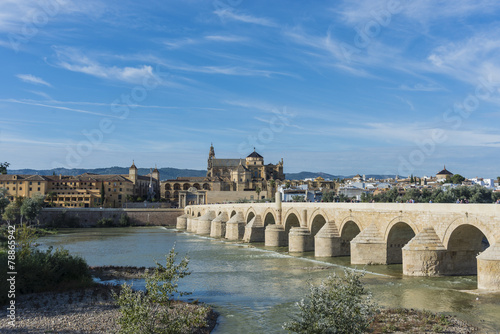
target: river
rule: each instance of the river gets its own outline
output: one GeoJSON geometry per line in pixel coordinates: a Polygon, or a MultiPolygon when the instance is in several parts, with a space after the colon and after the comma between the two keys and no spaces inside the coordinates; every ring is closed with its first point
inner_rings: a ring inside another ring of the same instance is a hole
{"type": "MultiPolygon", "coordinates": [[[[315,259],[312,253],[293,256],[286,253],[286,249],[270,249],[261,244],[244,244],[203,237],[163,227],[130,227],[126,228],[99,228],[61,230],[60,234],[43,237],[38,240],[43,248],[50,246],[67,248],[72,254],[79,254],[92,266],[114,265],[121,266],[154,266],[154,260],[163,262],[166,255],[174,245],[180,256],[188,255],[190,259],[189,268],[193,273],[180,281],[180,290],[192,292],[186,299],[197,299],[213,306],[220,316],[214,333],[283,333],[281,326],[295,310],[294,303],[308,294],[308,282],[318,283],[333,272],[342,273],[346,267],[351,268],[348,257],[315,259]]],[[[475,294],[464,291],[476,289],[476,277],[470,276],[436,277],[403,277],[401,265],[378,265],[355,268],[367,272],[363,279],[366,288],[372,292],[374,299],[380,306],[414,308],[455,315],[482,328],[484,332],[500,333],[500,294],[475,294]]],[[[144,281],[138,280],[131,282],[137,287],[143,287],[144,281]]]]}

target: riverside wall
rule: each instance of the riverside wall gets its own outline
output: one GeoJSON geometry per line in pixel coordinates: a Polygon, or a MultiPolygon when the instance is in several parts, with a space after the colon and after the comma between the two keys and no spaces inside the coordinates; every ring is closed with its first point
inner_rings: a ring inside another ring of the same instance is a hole
{"type": "Polygon", "coordinates": [[[63,214],[66,219],[74,217],[81,227],[94,227],[100,219],[105,218],[113,219],[114,223],[118,225],[121,216],[124,214],[128,216],[132,225],[141,226],[175,226],[177,217],[183,214],[183,209],[137,209],[113,208],[105,208],[101,209],[97,208],[44,208],[38,218],[41,225],[50,225],[53,221],[57,221],[63,214]]]}

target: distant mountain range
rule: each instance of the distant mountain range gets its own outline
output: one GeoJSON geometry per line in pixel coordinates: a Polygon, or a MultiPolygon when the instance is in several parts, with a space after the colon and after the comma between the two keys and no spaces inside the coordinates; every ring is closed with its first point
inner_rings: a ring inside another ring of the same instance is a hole
{"type": "MultiPolygon", "coordinates": [[[[50,175],[70,175],[74,176],[86,173],[90,173],[107,175],[110,174],[129,174],[129,167],[116,167],[89,169],[76,169],[58,168],[47,170],[21,169],[19,170],[8,170],[8,174],[27,174],[50,175]]],[[[206,176],[206,170],[202,170],[180,169],[167,167],[159,169],[161,180],[174,179],[179,176],[196,177],[201,177],[206,176]]],[[[138,168],[139,175],[146,175],[150,173],[150,168],[138,168]]]]}
{"type": "MultiPolygon", "coordinates": [[[[128,174],[130,168],[126,167],[116,167],[89,169],[74,169],[58,168],[47,170],[24,169],[16,170],[8,170],[8,174],[60,175],[58,174],[75,176],[86,173],[91,173],[107,175],[108,174],[128,174]]],[[[206,176],[206,170],[179,169],[167,167],[159,169],[161,180],[172,179],[179,177],[201,177],[206,176]]],[[[302,180],[308,178],[314,179],[318,177],[332,180],[352,177],[355,175],[348,176],[336,175],[320,172],[311,172],[303,171],[298,173],[286,173],[286,178],[290,180],[302,180]]],[[[384,178],[395,177],[395,175],[366,175],[367,178],[384,179],[384,178]]],[[[138,168],[139,175],[145,175],[149,173],[151,169],[145,168],[138,168]]]]}

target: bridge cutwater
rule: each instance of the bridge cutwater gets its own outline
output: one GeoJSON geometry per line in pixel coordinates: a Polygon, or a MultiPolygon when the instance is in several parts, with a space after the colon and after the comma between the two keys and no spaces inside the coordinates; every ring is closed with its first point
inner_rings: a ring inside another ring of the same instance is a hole
{"type": "Polygon", "coordinates": [[[404,275],[415,276],[478,275],[478,289],[500,291],[500,204],[441,204],[433,203],[413,204],[391,203],[283,203],[277,193],[275,203],[219,204],[186,206],[183,215],[177,218],[177,228],[203,235],[247,242],[265,242],[265,246],[288,247],[290,253],[314,251],[316,257],[351,256],[351,264],[393,264],[402,263],[404,275]]]}

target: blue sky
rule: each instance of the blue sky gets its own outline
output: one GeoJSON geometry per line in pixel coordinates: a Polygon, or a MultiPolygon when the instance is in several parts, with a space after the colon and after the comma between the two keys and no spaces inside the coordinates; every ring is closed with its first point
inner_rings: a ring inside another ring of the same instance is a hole
{"type": "Polygon", "coordinates": [[[226,0],[204,1],[145,1],[5,0],[0,3],[0,120],[0,161],[10,161],[12,169],[65,167],[84,168],[130,165],[133,159],[138,167],[151,166],[204,169],[212,141],[218,158],[245,158],[255,146],[269,164],[284,158],[285,172],[322,171],[334,174],[368,174],[433,175],[445,166],[451,171],[469,177],[495,177],[499,175],[500,119],[500,3],[496,1],[318,1],[314,2],[226,0]]]}

